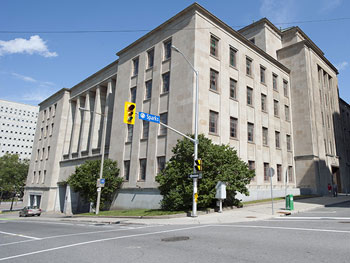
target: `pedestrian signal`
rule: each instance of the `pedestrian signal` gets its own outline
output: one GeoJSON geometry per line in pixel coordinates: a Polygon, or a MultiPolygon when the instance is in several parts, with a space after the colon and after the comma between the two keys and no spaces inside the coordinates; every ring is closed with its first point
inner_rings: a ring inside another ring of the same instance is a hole
{"type": "Polygon", "coordinates": [[[128,124],[132,124],[132,126],[135,122],[136,104],[131,102],[125,102],[124,117],[124,123],[128,124]]]}
{"type": "Polygon", "coordinates": [[[202,163],[201,159],[196,159],[195,162],[195,171],[198,172],[202,171],[202,163]]]}

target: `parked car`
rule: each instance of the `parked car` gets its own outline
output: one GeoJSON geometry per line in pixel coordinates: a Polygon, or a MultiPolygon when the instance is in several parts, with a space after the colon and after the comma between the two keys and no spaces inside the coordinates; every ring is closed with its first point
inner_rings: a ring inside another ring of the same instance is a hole
{"type": "Polygon", "coordinates": [[[27,206],[25,207],[19,211],[19,217],[23,217],[22,216],[26,217],[30,215],[33,216],[38,215],[36,216],[40,216],[42,210],[36,206],[27,206]]]}

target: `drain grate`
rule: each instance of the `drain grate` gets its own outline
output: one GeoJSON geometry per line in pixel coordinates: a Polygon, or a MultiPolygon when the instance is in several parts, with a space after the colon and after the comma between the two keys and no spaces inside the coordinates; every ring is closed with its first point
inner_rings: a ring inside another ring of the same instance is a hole
{"type": "Polygon", "coordinates": [[[168,242],[170,242],[183,241],[191,239],[187,236],[178,236],[176,237],[170,237],[161,239],[161,241],[168,242]]]}
{"type": "Polygon", "coordinates": [[[254,216],[246,216],[246,218],[257,218],[254,216]]]}

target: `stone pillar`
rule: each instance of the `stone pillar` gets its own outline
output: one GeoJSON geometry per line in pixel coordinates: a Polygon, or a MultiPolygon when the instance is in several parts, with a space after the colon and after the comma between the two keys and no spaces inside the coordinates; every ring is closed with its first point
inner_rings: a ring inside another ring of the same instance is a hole
{"type": "Polygon", "coordinates": [[[91,116],[92,113],[90,111],[90,94],[89,91],[86,95],[84,109],[86,109],[86,111],[82,111],[81,113],[83,117],[82,118],[82,124],[80,140],[80,144],[79,149],[80,153],[80,155],[82,151],[86,151],[88,150],[89,132],[91,116]]]}
{"type": "Polygon", "coordinates": [[[72,135],[70,145],[70,154],[78,152],[78,150],[79,142],[78,144],[80,131],[81,123],[81,113],[79,109],[80,107],[80,98],[79,96],[76,100],[75,113],[73,122],[72,135]]]}
{"type": "MultiPolygon", "coordinates": [[[[92,155],[92,149],[94,149],[98,147],[98,134],[99,126],[101,118],[101,115],[100,115],[93,113],[92,118],[92,123],[90,133],[89,151],[89,155],[92,155]]],[[[95,97],[94,112],[98,112],[101,108],[100,93],[100,86],[97,86],[96,91],[95,97]]]]}

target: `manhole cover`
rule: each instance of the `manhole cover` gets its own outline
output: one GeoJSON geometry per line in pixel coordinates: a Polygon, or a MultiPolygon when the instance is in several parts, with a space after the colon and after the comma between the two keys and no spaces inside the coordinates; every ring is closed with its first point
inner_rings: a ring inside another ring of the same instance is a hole
{"type": "Polygon", "coordinates": [[[176,236],[178,237],[173,237],[165,238],[161,239],[161,241],[168,242],[173,242],[180,241],[189,240],[189,237],[187,236],[176,236]]]}

